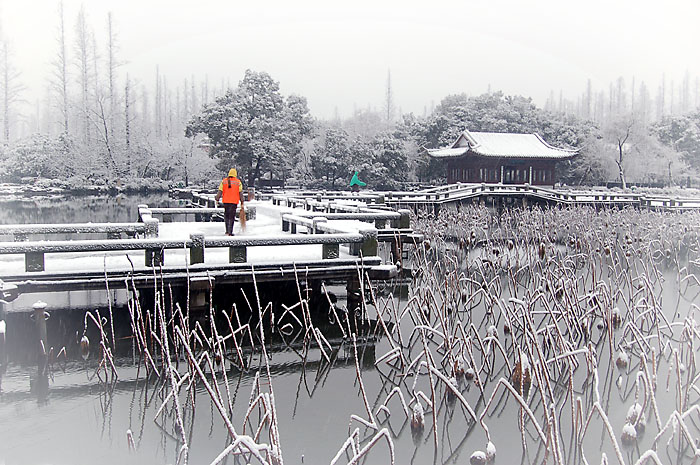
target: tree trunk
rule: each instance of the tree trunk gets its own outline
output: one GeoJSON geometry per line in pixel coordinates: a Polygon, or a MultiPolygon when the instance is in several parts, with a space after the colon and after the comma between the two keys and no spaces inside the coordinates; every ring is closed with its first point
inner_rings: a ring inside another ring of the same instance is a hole
{"type": "Polygon", "coordinates": [[[126,77],[125,92],[125,126],[126,168],[127,174],[131,175],[130,133],[130,85],[128,73],[126,77]]]}
{"type": "Polygon", "coordinates": [[[89,43],[88,29],[85,16],[84,7],[80,8],[76,25],[76,49],[78,57],[78,62],[80,74],[81,96],[81,102],[83,115],[83,120],[84,142],[89,145],[90,141],[89,99],[89,43]]]}
{"type": "Polygon", "coordinates": [[[63,7],[63,2],[61,2],[59,8],[60,17],[59,32],[59,51],[58,60],[56,64],[60,80],[58,84],[60,93],[61,107],[61,111],[63,118],[63,128],[66,135],[69,133],[69,110],[67,86],[68,75],[67,74],[67,63],[68,59],[66,54],[65,35],[65,23],[63,7]]]}
{"type": "Polygon", "coordinates": [[[627,190],[625,175],[623,166],[624,154],[624,145],[629,136],[630,130],[628,126],[627,132],[624,138],[618,139],[619,158],[616,162],[618,166],[621,185],[623,190],[627,190]]]}
{"type": "Polygon", "coordinates": [[[249,179],[249,186],[247,187],[255,187],[255,181],[259,178],[260,174],[261,164],[261,159],[259,157],[256,161],[256,164],[254,169],[251,174],[253,179],[249,179]]]}

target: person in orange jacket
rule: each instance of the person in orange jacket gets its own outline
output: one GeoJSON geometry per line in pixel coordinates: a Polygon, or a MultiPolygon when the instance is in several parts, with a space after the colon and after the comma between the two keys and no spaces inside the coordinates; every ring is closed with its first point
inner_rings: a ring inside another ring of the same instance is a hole
{"type": "Polygon", "coordinates": [[[237,177],[237,170],[233,168],[229,170],[228,176],[221,181],[215,199],[217,201],[222,200],[224,208],[224,217],[226,232],[226,236],[232,236],[236,213],[239,201],[243,209],[244,198],[243,200],[243,187],[242,183],[237,177]]]}

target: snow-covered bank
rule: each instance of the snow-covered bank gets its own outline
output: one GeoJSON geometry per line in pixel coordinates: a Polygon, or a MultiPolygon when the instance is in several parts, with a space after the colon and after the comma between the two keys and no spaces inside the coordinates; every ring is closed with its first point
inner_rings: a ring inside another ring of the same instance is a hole
{"type": "Polygon", "coordinates": [[[71,178],[66,180],[43,178],[23,178],[20,183],[0,183],[0,201],[35,196],[88,195],[134,193],[167,192],[170,186],[169,182],[158,179],[139,179],[126,181],[118,180],[102,180],[93,182],[80,178],[71,178]]]}

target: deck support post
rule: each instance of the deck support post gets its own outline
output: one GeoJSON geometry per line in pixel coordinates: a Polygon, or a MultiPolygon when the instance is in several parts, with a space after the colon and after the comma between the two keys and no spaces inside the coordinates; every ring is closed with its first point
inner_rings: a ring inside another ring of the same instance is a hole
{"type": "Polygon", "coordinates": [[[199,264],[204,263],[204,234],[199,233],[194,235],[194,233],[189,235],[192,242],[192,245],[190,249],[190,264],[199,264]]]}
{"type": "Polygon", "coordinates": [[[339,244],[322,244],[322,259],[335,259],[339,258],[339,244]]]}
{"type": "Polygon", "coordinates": [[[229,263],[247,263],[247,248],[244,246],[230,246],[229,249],[229,263]]]}
{"type": "Polygon", "coordinates": [[[352,255],[365,257],[377,255],[378,246],[377,235],[377,230],[373,228],[358,231],[363,237],[363,242],[359,243],[352,243],[350,246],[350,250],[352,255]]]}
{"type": "Polygon", "coordinates": [[[397,211],[400,215],[400,218],[391,221],[391,227],[395,229],[410,229],[410,210],[406,209],[401,209],[397,211]]]}
{"type": "Polygon", "coordinates": [[[164,250],[161,248],[146,248],[145,251],[145,266],[149,267],[160,266],[164,264],[164,250]]]}
{"type": "Polygon", "coordinates": [[[46,323],[48,313],[45,312],[47,306],[46,302],[38,301],[33,304],[33,316],[37,331],[38,341],[37,347],[38,349],[38,377],[36,382],[42,383],[40,382],[47,377],[47,349],[48,345],[46,323]]]}
{"type": "Polygon", "coordinates": [[[145,218],[146,217],[150,217],[151,213],[149,209],[147,204],[139,204],[137,208],[138,210],[138,220],[139,222],[143,222],[145,218]]]}
{"type": "Polygon", "coordinates": [[[318,228],[318,224],[322,223],[326,223],[328,221],[327,218],[323,217],[314,217],[312,220],[312,231],[310,231],[314,234],[323,234],[323,232],[318,228]]]}
{"type": "Polygon", "coordinates": [[[360,291],[360,281],[358,276],[355,275],[348,279],[346,284],[347,296],[347,306],[349,313],[351,324],[355,323],[354,319],[361,315],[362,305],[362,295],[360,291]]]}
{"type": "Polygon", "coordinates": [[[154,238],[158,237],[158,220],[154,218],[150,217],[148,218],[144,218],[143,222],[146,226],[145,237],[148,238],[154,238]]]}
{"type": "Polygon", "coordinates": [[[35,252],[25,252],[25,272],[39,272],[45,270],[44,253],[39,251],[35,252]]]}

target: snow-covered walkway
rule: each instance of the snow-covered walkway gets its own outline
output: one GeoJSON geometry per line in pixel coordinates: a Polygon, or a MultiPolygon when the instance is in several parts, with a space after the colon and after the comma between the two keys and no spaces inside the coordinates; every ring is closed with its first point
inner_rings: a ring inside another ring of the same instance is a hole
{"type": "MultiPolygon", "coordinates": [[[[60,273],[129,270],[145,269],[144,250],[121,250],[117,251],[85,252],[61,252],[45,254],[45,273],[60,273]]],[[[256,218],[248,221],[244,231],[237,220],[234,229],[235,237],[263,238],[274,244],[276,238],[290,237],[290,234],[282,231],[281,213],[295,213],[294,209],[272,205],[269,201],[252,201],[245,204],[256,207],[257,213],[256,218]]],[[[254,264],[287,263],[299,263],[322,260],[322,244],[311,244],[248,246],[246,263],[254,264]]],[[[158,226],[158,240],[189,240],[192,234],[203,234],[206,239],[226,239],[223,222],[160,222],[158,226]]],[[[25,273],[25,254],[0,254],[0,277],[25,273]]],[[[164,251],[164,267],[182,267],[189,264],[190,250],[183,245],[183,249],[168,249],[164,251]]],[[[204,254],[204,265],[223,265],[229,263],[229,247],[207,247],[204,254]]],[[[370,226],[366,223],[345,220],[333,222],[334,227],[348,233],[355,233],[370,226]]],[[[350,253],[347,246],[340,246],[339,258],[348,258],[350,253]]]]}

